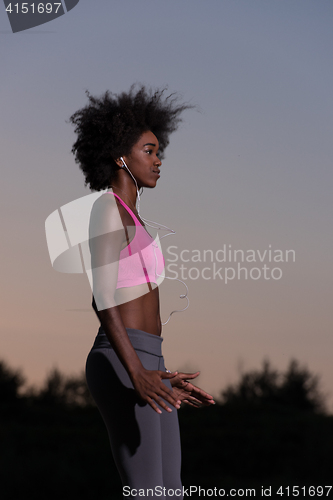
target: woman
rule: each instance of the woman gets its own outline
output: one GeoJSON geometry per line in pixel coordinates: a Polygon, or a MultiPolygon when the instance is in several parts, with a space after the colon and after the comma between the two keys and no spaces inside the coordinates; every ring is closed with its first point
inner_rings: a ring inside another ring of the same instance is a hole
{"type": "Polygon", "coordinates": [[[134,498],[139,489],[151,489],[150,498],[167,498],[176,494],[178,498],[182,498],[180,474],[181,457],[177,410],[182,402],[195,406],[214,404],[213,397],[186,380],[196,378],[200,372],[190,374],[166,371],[161,351],[161,326],[158,285],[163,277],[164,262],[159,245],[149,234],[136,208],[139,188],[154,188],[160,176],[161,156],[169,141],[169,134],[176,130],[182,112],[191,106],[179,104],[174,95],[164,98],[164,90],[152,92],[143,87],[136,89],[133,85],[129,92],[116,95],[107,92],[99,99],[88,94],[89,104],[70,117],[78,137],[73,147],[73,152],[91,189],[98,191],[109,188],[95,203],[90,218],[89,239],[93,296],[93,307],[101,323],[97,337],[87,360],[86,371],[88,385],[108,429],[113,455],[124,485],[124,498],[134,498]]]}

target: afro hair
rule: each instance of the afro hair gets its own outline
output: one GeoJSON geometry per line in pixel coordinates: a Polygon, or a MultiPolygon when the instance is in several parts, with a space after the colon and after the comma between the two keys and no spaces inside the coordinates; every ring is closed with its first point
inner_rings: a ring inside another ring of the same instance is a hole
{"type": "Polygon", "coordinates": [[[93,96],[86,90],[89,101],[88,105],[77,111],[70,117],[70,121],[75,127],[77,139],[72,148],[76,163],[80,165],[85,177],[85,185],[89,185],[90,189],[97,191],[108,188],[119,168],[115,161],[118,157],[130,154],[133,146],[144,132],[149,130],[155,134],[159,142],[159,157],[163,159],[163,153],[169,142],[169,135],[176,130],[181,120],[180,116],[183,111],[195,106],[187,104],[179,104],[179,97],[175,93],[165,96],[166,88],[154,91],[143,86],[132,85],[129,91],[116,94],[107,91],[99,98],[93,96]]]}

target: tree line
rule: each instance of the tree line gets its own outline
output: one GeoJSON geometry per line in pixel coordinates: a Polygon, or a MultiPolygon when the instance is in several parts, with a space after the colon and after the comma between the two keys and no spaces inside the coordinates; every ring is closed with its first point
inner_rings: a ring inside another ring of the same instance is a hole
{"type": "MultiPolygon", "coordinates": [[[[332,480],[333,416],[329,414],[324,396],[320,388],[319,377],[313,374],[296,360],[292,360],[284,373],[274,369],[268,360],[264,360],[261,368],[241,374],[238,381],[222,390],[216,406],[202,409],[183,407],[178,411],[181,430],[183,462],[182,475],[184,485],[197,485],[203,488],[255,488],[258,494],[262,486],[271,486],[274,492],[280,486],[305,486],[329,484],[332,480]]],[[[19,500],[27,495],[37,500],[70,499],[74,498],[108,500],[122,497],[121,485],[112,458],[107,435],[103,422],[87,388],[84,375],[66,376],[56,369],[51,371],[39,389],[28,386],[20,370],[12,369],[5,361],[0,361],[0,441],[1,445],[0,468],[2,497],[6,500],[19,500]]]]}

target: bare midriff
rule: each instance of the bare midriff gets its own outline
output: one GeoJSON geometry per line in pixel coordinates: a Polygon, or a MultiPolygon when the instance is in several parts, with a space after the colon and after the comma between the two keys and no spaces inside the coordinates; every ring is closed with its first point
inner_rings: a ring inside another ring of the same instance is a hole
{"type": "MultiPolygon", "coordinates": [[[[159,296],[159,291],[157,285],[151,282],[151,291],[139,297],[116,306],[119,312],[125,328],[129,328],[141,330],[151,334],[159,336],[161,335],[162,327],[160,315],[159,296]]],[[[116,291],[123,293],[125,289],[121,289],[116,291]]],[[[93,307],[96,313],[96,307],[93,300],[93,307]]]]}
{"type": "Polygon", "coordinates": [[[162,327],[160,318],[159,297],[159,291],[157,287],[144,295],[133,300],[125,303],[118,306],[125,328],[133,328],[141,330],[154,335],[160,336],[162,327]]]}

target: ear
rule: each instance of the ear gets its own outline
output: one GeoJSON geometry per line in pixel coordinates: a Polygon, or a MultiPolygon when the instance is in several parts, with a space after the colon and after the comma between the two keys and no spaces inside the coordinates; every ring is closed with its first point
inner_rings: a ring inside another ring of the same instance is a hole
{"type": "Polygon", "coordinates": [[[118,167],[122,168],[123,166],[123,161],[119,158],[118,158],[114,160],[118,167]]]}

